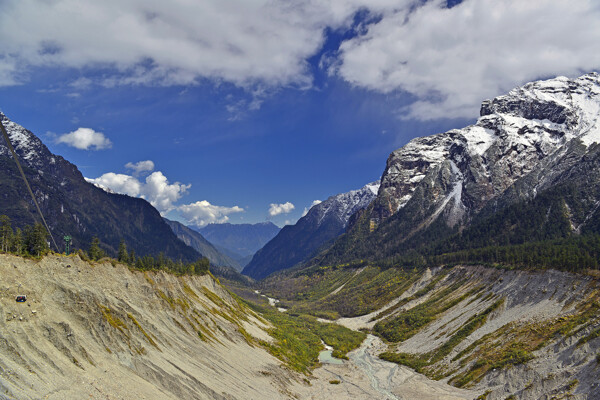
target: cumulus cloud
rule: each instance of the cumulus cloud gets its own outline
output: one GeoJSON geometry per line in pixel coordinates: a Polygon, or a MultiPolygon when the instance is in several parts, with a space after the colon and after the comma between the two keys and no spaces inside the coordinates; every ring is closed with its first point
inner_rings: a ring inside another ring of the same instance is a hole
{"type": "Polygon", "coordinates": [[[108,189],[117,193],[126,194],[135,197],[140,197],[146,199],[163,215],[176,208],[175,203],[185,194],[192,184],[183,184],[176,182],[171,184],[161,171],[156,171],[146,177],[143,182],[132,176],[123,174],[107,173],[95,179],[86,179],[90,182],[100,187],[108,189]]]}
{"type": "MultiPolygon", "coordinates": [[[[273,1],[221,0],[154,2],[143,0],[82,0],[22,1],[8,0],[0,13],[0,86],[20,84],[38,67],[69,68],[103,68],[102,85],[190,85],[206,79],[219,83],[228,82],[254,93],[257,89],[272,93],[281,87],[311,87],[313,78],[309,60],[321,51],[329,31],[344,32],[347,37],[339,47],[321,57],[320,67],[356,86],[383,93],[410,93],[416,100],[403,113],[411,118],[473,117],[482,99],[495,96],[526,81],[561,74],[572,76],[600,68],[600,53],[596,50],[600,37],[600,7],[595,0],[562,1],[550,0],[467,0],[449,9],[445,0],[321,0],[273,1]],[[352,22],[359,11],[363,17],[357,25],[352,22]]],[[[234,120],[247,109],[258,108],[263,97],[255,96],[252,101],[232,102],[228,106],[234,120]]],[[[84,90],[92,84],[90,77],[83,77],[70,84],[75,90],[84,90]]]]}
{"type": "Polygon", "coordinates": [[[305,207],[303,212],[302,217],[306,216],[308,212],[312,207],[321,203],[323,202],[320,200],[315,200],[311,203],[310,207],[305,207]]]}
{"type": "MultiPolygon", "coordinates": [[[[86,178],[87,181],[108,191],[146,199],[164,216],[171,211],[177,210],[185,220],[187,224],[201,227],[211,223],[223,223],[229,220],[228,215],[245,211],[239,206],[229,207],[214,205],[206,201],[199,201],[189,204],[180,205],[174,204],[186,194],[192,184],[170,183],[165,175],[160,171],[155,171],[149,175],[142,181],[134,176],[110,172],[94,179],[86,178]]],[[[150,167],[154,168],[154,164],[148,160],[132,164],[128,168],[141,171],[148,171],[150,167]]]]}
{"type": "Polygon", "coordinates": [[[413,94],[418,99],[406,111],[408,117],[426,120],[443,117],[472,117],[477,115],[481,100],[498,95],[519,84],[539,78],[563,74],[572,76],[600,68],[600,53],[596,50],[600,39],[600,5],[594,0],[571,2],[548,0],[525,1],[515,0],[467,0],[448,10],[446,1],[436,0],[384,13],[380,20],[369,25],[363,34],[342,43],[337,61],[333,69],[339,76],[357,86],[384,93],[403,91],[413,94]]]}
{"type": "Polygon", "coordinates": [[[72,132],[60,135],[56,140],[56,143],[63,143],[81,150],[87,150],[91,149],[98,150],[110,148],[112,147],[112,143],[103,133],[94,131],[93,129],[81,127],[72,132]]]}
{"type": "Polygon", "coordinates": [[[229,219],[228,214],[243,212],[245,210],[239,206],[227,207],[214,205],[205,200],[203,201],[198,201],[190,204],[179,206],[178,210],[184,219],[186,219],[188,225],[194,225],[200,227],[206,226],[207,224],[214,223],[226,223],[229,219]]]}
{"type": "Polygon", "coordinates": [[[109,191],[128,195],[134,197],[139,197],[141,194],[141,189],[144,184],[134,177],[128,175],[109,172],[97,178],[86,178],[87,181],[103,189],[108,189],[109,191]]]}
{"type": "Polygon", "coordinates": [[[154,170],[155,166],[153,161],[149,160],[144,160],[146,161],[140,161],[136,163],[128,162],[125,166],[125,168],[132,170],[134,174],[140,174],[146,172],[150,172],[154,170]]]}
{"type": "MultiPolygon", "coordinates": [[[[371,10],[381,11],[398,7],[399,0],[330,0],[315,2],[311,0],[285,1],[258,0],[254,1],[241,0],[223,1],[219,0],[154,2],[143,0],[103,0],[58,0],[54,1],[10,1],[4,5],[0,17],[0,84],[13,84],[19,81],[29,66],[73,67],[77,68],[98,66],[112,68],[116,73],[103,83],[108,86],[123,84],[161,84],[165,85],[192,84],[203,78],[222,80],[244,87],[257,82],[271,86],[294,85],[301,87],[310,86],[312,79],[306,60],[319,51],[324,42],[326,27],[335,28],[349,24],[354,13],[368,5],[371,10]]],[[[76,87],[89,85],[89,81],[80,80],[75,83],[76,87]]]]}
{"type": "Polygon", "coordinates": [[[187,191],[191,186],[191,184],[182,184],[177,182],[170,184],[165,176],[159,171],[155,171],[146,178],[146,183],[144,186],[144,195],[151,203],[156,208],[163,213],[165,213],[173,209],[174,207],[173,203],[180,199],[187,191]]]}
{"type": "Polygon", "coordinates": [[[279,204],[270,204],[270,206],[268,212],[269,216],[272,217],[282,214],[286,214],[290,212],[295,209],[295,206],[290,202],[285,202],[287,203],[279,204]]]}

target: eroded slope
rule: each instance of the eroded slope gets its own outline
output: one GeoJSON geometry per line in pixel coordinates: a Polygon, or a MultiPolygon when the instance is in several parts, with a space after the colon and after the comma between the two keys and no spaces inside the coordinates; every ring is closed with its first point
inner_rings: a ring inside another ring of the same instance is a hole
{"type": "Polygon", "coordinates": [[[83,398],[156,399],[239,399],[290,398],[286,388],[295,376],[256,343],[255,339],[270,340],[259,317],[237,302],[210,276],[177,277],[169,274],[131,271],[119,264],[102,263],[91,265],[75,257],[49,256],[38,262],[0,254],[0,392],[12,399],[79,399],[83,398]],[[28,299],[27,303],[15,303],[16,294],[26,294],[28,299]]]}

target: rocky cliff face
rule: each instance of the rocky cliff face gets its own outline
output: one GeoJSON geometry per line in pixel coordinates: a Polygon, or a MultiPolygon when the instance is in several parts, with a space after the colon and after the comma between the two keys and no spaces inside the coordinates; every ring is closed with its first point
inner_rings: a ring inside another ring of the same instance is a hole
{"type": "Polygon", "coordinates": [[[299,219],[295,225],[285,226],[277,235],[255,254],[252,260],[245,268],[243,273],[256,279],[261,279],[274,272],[291,267],[306,260],[312,255],[323,245],[342,234],[345,230],[352,215],[368,206],[376,196],[379,188],[379,181],[365,185],[363,188],[332,196],[311,208],[306,215],[299,219]]]}
{"type": "MultiPolygon", "coordinates": [[[[484,101],[481,108],[481,115],[476,124],[467,127],[413,140],[389,156],[381,181],[379,194],[360,221],[341,245],[344,249],[355,248],[365,237],[366,225],[374,223],[381,228],[373,232],[370,248],[395,236],[396,242],[383,252],[389,256],[398,245],[430,227],[437,220],[438,236],[457,229],[467,226],[479,217],[491,214],[505,206],[520,201],[534,198],[539,193],[562,184],[571,184],[574,176],[582,183],[582,175],[592,176],[596,175],[598,148],[600,137],[600,75],[592,73],[576,79],[560,77],[551,80],[534,82],[513,90],[506,95],[484,101]]],[[[581,224],[595,212],[596,204],[600,199],[590,195],[583,206],[581,224]]],[[[369,252],[365,249],[357,252],[356,257],[368,257],[369,252]]],[[[583,186],[589,189],[589,184],[598,186],[592,178],[583,186]]]]}
{"type": "MultiPolygon", "coordinates": [[[[44,144],[32,133],[0,113],[0,119],[5,127],[55,239],[61,244],[63,235],[72,235],[74,248],[87,248],[93,236],[98,236],[102,243],[102,247],[110,253],[115,255],[120,240],[124,239],[130,249],[134,249],[138,255],[157,254],[162,251],[168,256],[174,259],[194,260],[200,256],[196,251],[179,241],[158,213],[147,201],[123,195],[108,193],[87,182],[77,168],[60,156],[52,154],[44,144]]],[[[13,159],[5,142],[0,139],[0,214],[6,214],[11,218],[13,227],[22,226],[34,223],[38,217],[13,159]]]]}
{"type": "Polygon", "coordinates": [[[431,205],[437,206],[434,211],[454,210],[449,224],[457,223],[461,218],[479,210],[491,199],[501,194],[518,180],[532,172],[548,157],[560,158],[566,155],[564,151],[570,143],[576,141],[587,147],[600,141],[600,126],[598,122],[600,111],[600,75],[592,73],[573,80],[562,77],[546,81],[534,82],[513,90],[506,95],[484,101],[481,108],[481,116],[475,125],[413,140],[390,155],[382,179],[381,189],[373,211],[376,218],[384,219],[394,214],[412,199],[416,189],[420,187],[434,193],[431,205]]]}

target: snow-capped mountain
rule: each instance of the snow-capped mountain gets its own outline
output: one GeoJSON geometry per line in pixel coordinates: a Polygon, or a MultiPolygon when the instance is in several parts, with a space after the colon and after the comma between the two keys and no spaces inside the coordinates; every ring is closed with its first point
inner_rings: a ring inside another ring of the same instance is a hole
{"type": "Polygon", "coordinates": [[[321,246],[342,234],[345,230],[352,216],[358,211],[367,207],[376,198],[380,182],[367,183],[363,188],[332,196],[322,202],[311,207],[307,214],[298,220],[297,224],[285,226],[277,235],[255,254],[250,263],[244,268],[243,273],[256,279],[261,279],[274,272],[291,267],[306,260],[318,250],[321,246]]]}
{"type": "Polygon", "coordinates": [[[440,208],[451,207],[459,217],[467,210],[479,210],[486,202],[502,193],[516,181],[534,170],[540,162],[575,138],[579,139],[586,146],[600,141],[600,127],[598,120],[600,109],[600,75],[593,73],[574,80],[562,77],[550,80],[534,82],[513,90],[506,95],[484,101],[481,108],[481,116],[475,125],[413,140],[390,155],[382,180],[380,195],[376,202],[377,217],[384,219],[395,213],[410,201],[417,187],[429,184],[438,169],[445,177],[446,189],[438,196],[440,208]]]}
{"type": "MultiPolygon", "coordinates": [[[[482,102],[480,117],[474,125],[430,136],[413,139],[405,146],[391,153],[388,159],[377,198],[363,215],[358,227],[353,227],[337,246],[348,246],[350,242],[356,251],[351,257],[360,257],[372,253],[367,247],[378,248],[379,254],[389,256],[398,251],[400,245],[431,226],[436,221],[449,228],[468,226],[473,220],[492,213],[516,202],[534,198],[540,192],[564,183],[572,184],[585,178],[597,166],[588,166],[587,171],[574,176],[574,170],[581,170],[582,163],[590,163],[600,146],[600,74],[591,73],[576,79],[562,77],[529,83],[492,100],[482,102]],[[367,223],[378,227],[368,240],[357,240],[356,235],[363,237],[367,223]]],[[[582,207],[595,204],[599,199],[588,198],[582,207]]],[[[590,213],[596,208],[590,208],[584,218],[590,218],[590,213]]],[[[583,222],[573,220],[574,226],[583,222]]]]}
{"type": "MultiPolygon", "coordinates": [[[[14,147],[51,231],[60,246],[64,235],[72,236],[74,248],[87,248],[93,236],[99,237],[102,248],[114,256],[121,239],[125,240],[127,246],[139,255],[156,255],[160,252],[176,260],[180,258],[191,261],[201,257],[199,253],[179,240],[164,221],[156,209],[145,200],[117,194],[111,194],[85,181],[77,167],[60,156],[52,154],[42,141],[31,132],[0,113],[0,118],[14,147]]],[[[10,152],[3,138],[0,138],[0,213],[10,216],[13,228],[33,224],[39,219],[10,152]]]]}
{"type": "Polygon", "coordinates": [[[366,208],[375,198],[378,192],[380,185],[380,181],[376,181],[368,184],[360,189],[332,196],[320,203],[313,206],[303,218],[315,220],[317,225],[321,226],[325,220],[335,220],[342,228],[346,228],[351,216],[359,210],[366,208]]]}

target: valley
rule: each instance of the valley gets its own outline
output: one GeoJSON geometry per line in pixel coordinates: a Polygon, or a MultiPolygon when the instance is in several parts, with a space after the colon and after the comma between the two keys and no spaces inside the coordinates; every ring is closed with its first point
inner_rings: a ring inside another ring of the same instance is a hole
{"type": "MultiPolygon", "coordinates": [[[[1,328],[0,398],[9,399],[49,398],[133,399],[142,398],[238,399],[281,398],[316,399],[329,392],[334,398],[379,398],[407,385],[434,396],[440,385],[401,366],[378,359],[377,354],[383,346],[380,340],[371,335],[354,344],[360,348],[350,352],[342,365],[319,364],[309,358],[311,368],[303,373],[301,364],[285,363],[269,354],[286,354],[275,351],[281,338],[268,321],[231,296],[211,276],[177,277],[163,272],[133,271],[108,260],[90,264],[75,257],[49,255],[38,261],[1,254],[0,307],[3,324],[1,328]],[[27,303],[13,303],[16,293],[27,295],[27,303]],[[339,384],[329,383],[339,379],[339,384]]],[[[335,337],[335,333],[322,333],[328,342],[335,337]]],[[[318,352],[321,347],[318,340],[314,348],[318,352]]],[[[300,351],[300,346],[294,345],[293,351],[300,351]]],[[[329,324],[318,324],[328,330],[329,324]]],[[[270,306],[279,315],[285,314],[270,306]]],[[[335,345],[338,351],[342,342],[335,345]]]]}
{"type": "MultiPolygon", "coordinates": [[[[28,226],[38,218],[31,204],[21,196],[21,182],[5,145],[0,145],[1,225],[0,288],[0,399],[316,399],[581,399],[600,398],[600,129],[600,75],[592,73],[573,79],[562,77],[529,83],[481,104],[480,117],[474,125],[412,140],[390,154],[380,181],[315,202],[295,224],[280,228],[271,222],[248,224],[211,223],[198,230],[164,218],[152,204],[90,183],[73,164],[53,154],[34,134],[0,114],[42,209],[50,221],[48,230],[56,235],[73,234],[75,254],[49,251],[43,225],[28,226]],[[329,360],[321,355],[324,349],[331,352],[329,360]]],[[[273,216],[294,209],[292,203],[270,204],[273,216]]]]}
{"type": "MultiPolygon", "coordinates": [[[[522,399],[553,398],[592,398],[600,393],[597,383],[600,366],[598,359],[600,344],[596,338],[600,327],[598,316],[600,281],[596,274],[584,275],[553,271],[525,271],[487,268],[479,266],[458,266],[453,268],[426,271],[399,296],[382,308],[374,308],[370,314],[354,317],[342,317],[334,321],[318,320],[343,325],[355,330],[367,329],[380,337],[369,335],[359,349],[349,354],[350,366],[327,365],[314,371],[317,377],[326,372],[329,379],[347,376],[343,382],[349,385],[366,380],[371,381],[371,389],[382,388],[398,398],[458,398],[473,399],[481,395],[488,399],[504,399],[514,394],[522,399]],[[361,374],[349,373],[354,366],[361,374]],[[397,363],[384,362],[381,358],[397,363]]],[[[339,292],[341,279],[323,278],[327,273],[323,271],[320,282],[319,296],[310,304],[295,307],[314,310],[315,315],[337,314],[338,304],[320,301],[336,292],[344,294],[345,287],[339,292]]],[[[341,285],[351,286],[356,298],[369,299],[373,288],[363,287],[358,294],[356,286],[347,281],[341,285]]],[[[362,268],[350,272],[359,283],[361,273],[374,273],[362,268]]],[[[284,305],[298,304],[292,296],[289,302],[282,300],[284,305]]],[[[300,277],[289,277],[289,286],[300,277]]],[[[395,398],[381,392],[379,398],[395,398]]]]}

